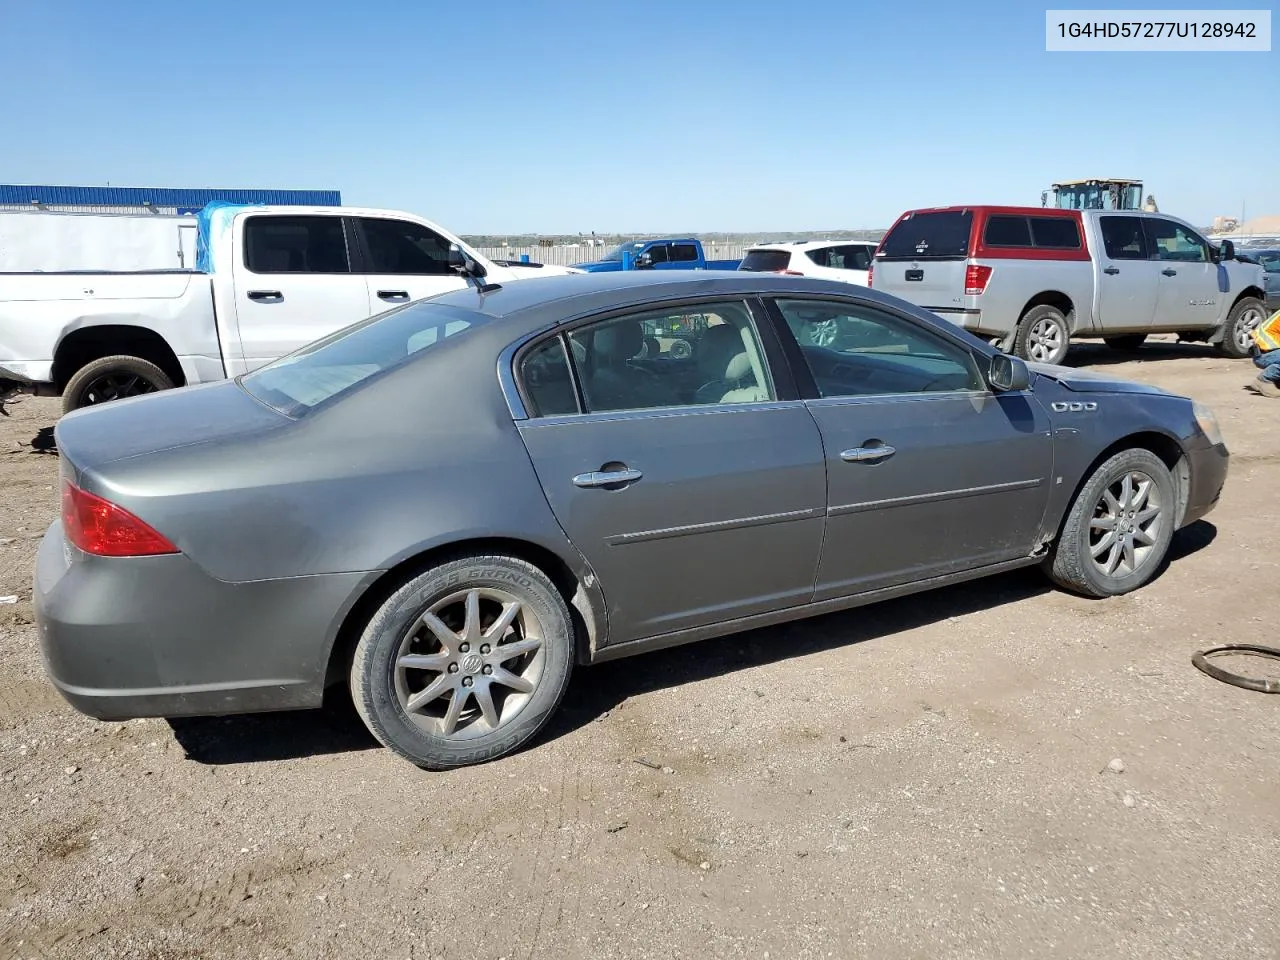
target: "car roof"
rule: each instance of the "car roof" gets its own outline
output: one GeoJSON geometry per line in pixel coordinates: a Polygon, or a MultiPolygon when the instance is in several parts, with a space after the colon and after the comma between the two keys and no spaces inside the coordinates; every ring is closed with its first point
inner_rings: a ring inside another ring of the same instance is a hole
{"type": "MultiPolygon", "coordinates": [[[[986,204],[961,204],[954,205],[924,208],[915,208],[904,212],[903,217],[911,214],[961,212],[969,211],[988,214],[1038,215],[1073,217],[1087,211],[1063,208],[986,204]]],[[[1132,211],[1118,211],[1125,213],[1132,211]]]]}
{"type": "Polygon", "coordinates": [[[834,246],[854,245],[875,246],[879,241],[859,239],[828,239],[824,240],[796,241],[783,241],[754,244],[747,247],[747,251],[761,250],[782,251],[803,250],[834,246]]]}
{"type": "MultiPolygon", "coordinates": [[[[686,272],[635,270],[528,278],[502,285],[498,290],[481,294],[474,286],[435,296],[423,302],[476,312],[500,321],[510,340],[562,320],[618,308],[709,296],[743,297],[757,295],[824,294],[848,297],[852,293],[847,283],[748,271],[703,270],[686,272]]],[[[858,288],[858,296],[897,302],[878,291],[858,288]]]]}

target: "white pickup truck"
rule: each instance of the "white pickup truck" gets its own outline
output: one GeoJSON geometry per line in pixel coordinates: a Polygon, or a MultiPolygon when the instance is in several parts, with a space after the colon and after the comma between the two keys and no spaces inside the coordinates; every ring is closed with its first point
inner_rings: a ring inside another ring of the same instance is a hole
{"type": "Polygon", "coordinates": [[[0,273],[0,397],[19,391],[62,397],[65,411],[160,389],[236,377],[347,325],[396,305],[442,293],[483,277],[485,283],[505,283],[542,276],[579,272],[572,268],[489,260],[437,225],[407,213],[346,207],[257,206],[212,204],[199,214],[196,271],[0,273]]]}

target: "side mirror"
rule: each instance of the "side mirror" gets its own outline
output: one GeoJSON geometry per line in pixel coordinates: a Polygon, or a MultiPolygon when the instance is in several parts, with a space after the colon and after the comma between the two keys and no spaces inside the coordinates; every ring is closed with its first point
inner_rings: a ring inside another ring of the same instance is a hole
{"type": "Polygon", "coordinates": [[[1001,392],[1014,392],[1027,389],[1029,385],[1029,371],[1025,363],[1019,358],[1001,353],[992,358],[988,376],[988,382],[994,390],[1001,392]]]}
{"type": "Polygon", "coordinates": [[[1222,240],[1218,249],[1218,258],[1219,262],[1225,262],[1235,258],[1235,250],[1233,242],[1229,240],[1222,240]]]}
{"type": "Polygon", "coordinates": [[[468,256],[458,246],[451,246],[448,255],[448,263],[449,267],[464,276],[469,276],[480,278],[484,277],[487,272],[481,264],[468,256]]]}

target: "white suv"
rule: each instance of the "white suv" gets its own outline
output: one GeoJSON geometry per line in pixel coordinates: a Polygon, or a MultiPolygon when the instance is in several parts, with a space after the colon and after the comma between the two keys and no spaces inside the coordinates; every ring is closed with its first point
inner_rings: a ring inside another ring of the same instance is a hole
{"type": "Polygon", "coordinates": [[[868,286],[868,271],[875,254],[876,244],[870,241],[832,240],[820,240],[762,244],[749,247],[738,269],[747,271],[782,273],[843,281],[868,286]]]}

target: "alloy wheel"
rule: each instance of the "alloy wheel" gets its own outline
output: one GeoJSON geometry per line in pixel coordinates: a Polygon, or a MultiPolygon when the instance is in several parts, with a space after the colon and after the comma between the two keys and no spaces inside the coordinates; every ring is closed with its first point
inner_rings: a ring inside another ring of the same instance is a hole
{"type": "Polygon", "coordinates": [[[1129,576],[1149,562],[1160,535],[1165,513],[1159,488],[1150,476],[1140,471],[1129,471],[1106,487],[1094,510],[1089,526],[1089,551],[1095,567],[1107,577],[1118,578],[1129,576]]]}
{"type": "Polygon", "coordinates": [[[427,732],[457,741],[483,736],[511,722],[528,703],[542,675],[545,660],[543,627],[533,610],[514,595],[500,589],[485,587],[455,592],[436,602],[412,624],[401,642],[395,662],[394,687],[402,709],[412,721],[427,732]]]}

